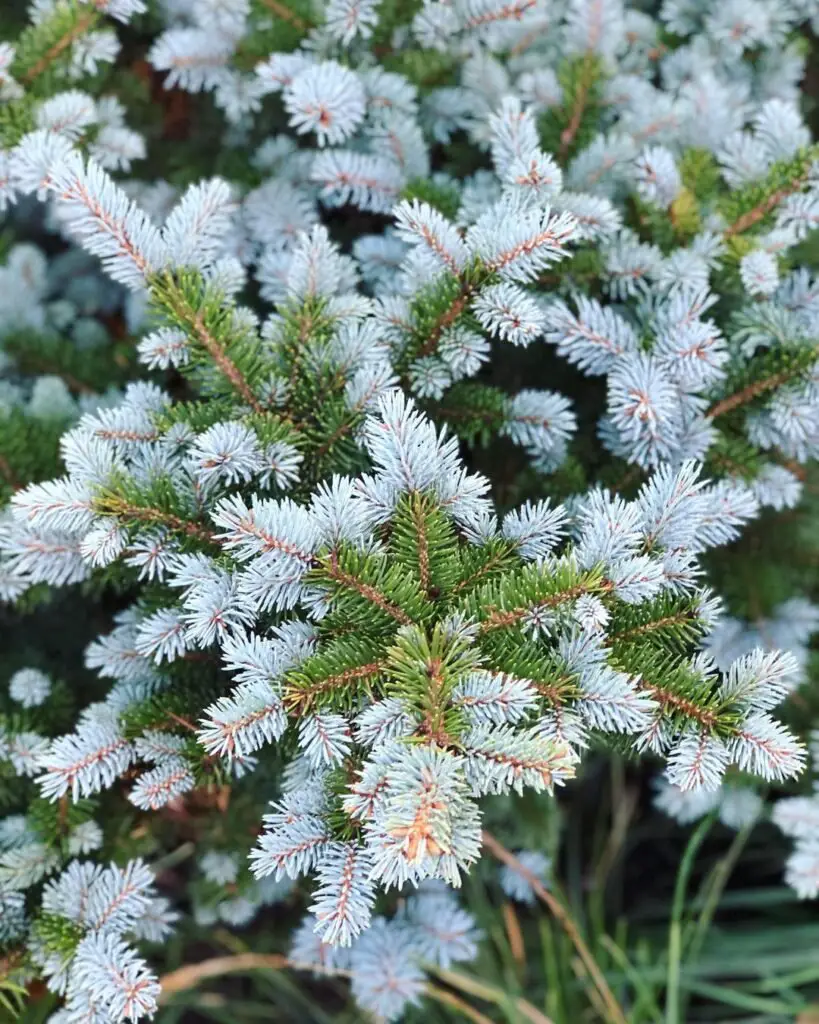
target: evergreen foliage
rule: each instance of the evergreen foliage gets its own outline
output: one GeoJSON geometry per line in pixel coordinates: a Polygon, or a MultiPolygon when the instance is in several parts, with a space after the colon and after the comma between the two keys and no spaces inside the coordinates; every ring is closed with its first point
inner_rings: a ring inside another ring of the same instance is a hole
{"type": "MultiPolygon", "coordinates": [[[[808,565],[817,558],[815,464],[819,448],[819,297],[813,248],[819,215],[819,151],[801,114],[802,35],[819,17],[812,0],[666,1],[647,10],[615,0],[313,0],[52,0],[0,16],[0,576],[0,601],[21,635],[38,615],[66,608],[82,667],[32,656],[23,642],[0,666],[0,964],[10,986],[41,979],[60,1002],[52,1024],[105,1024],[154,1016],[161,987],[140,945],[163,942],[179,919],[243,928],[267,905],[300,900],[309,913],[293,935],[288,961],[304,970],[347,975],[359,1012],[394,1021],[424,999],[428,973],[475,957],[482,934],[453,894],[482,856],[482,823],[530,790],[548,816],[554,791],[582,771],[590,747],[657,764],[655,806],[684,825],[710,815],[741,831],[767,816],[796,843],[784,877],[801,897],[819,895],[819,798],[793,785],[819,751],[809,710],[795,715],[790,696],[816,673],[809,647],[819,625],[808,565]],[[195,844],[184,888],[162,895],[163,869],[183,841],[195,844]]],[[[554,847],[535,838],[498,877],[508,899],[530,904],[550,874],[554,847]]]]}

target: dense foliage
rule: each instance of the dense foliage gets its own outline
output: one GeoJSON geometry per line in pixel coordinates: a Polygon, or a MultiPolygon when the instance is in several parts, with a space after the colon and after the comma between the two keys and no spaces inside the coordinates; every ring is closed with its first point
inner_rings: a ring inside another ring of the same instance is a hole
{"type": "MultiPolygon", "coordinates": [[[[817,0],[675,0],[626,6],[619,0],[35,0],[26,11],[4,10],[0,63],[0,594],[4,636],[0,681],[0,960],[8,992],[42,981],[59,1001],[53,1024],[99,1024],[154,1016],[161,996],[150,949],[177,928],[246,927],[273,903],[307,910],[288,947],[289,966],[349,980],[356,1014],[397,1021],[430,993],[428,975],[476,957],[482,937],[475,909],[455,895],[486,848],[505,861],[498,890],[522,905],[540,896],[556,849],[553,789],[580,775],[599,749],[656,769],[654,805],[686,827],[701,818],[744,831],[766,817],[795,842],[784,876],[801,898],[819,896],[819,796],[811,795],[813,574],[819,552],[814,506],[819,435],[819,294],[813,234],[819,220],[819,159],[800,90],[817,0]]],[[[624,1017],[578,942],[607,1020],[624,1017]]]]}

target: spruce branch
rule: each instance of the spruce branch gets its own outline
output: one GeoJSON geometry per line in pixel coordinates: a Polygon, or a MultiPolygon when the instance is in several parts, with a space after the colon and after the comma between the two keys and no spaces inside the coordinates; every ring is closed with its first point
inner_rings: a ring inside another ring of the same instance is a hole
{"type": "Polygon", "coordinates": [[[428,983],[425,988],[425,994],[442,1005],[450,1007],[457,1011],[466,1019],[471,1021],[475,1024],[492,1024],[491,1020],[473,1007],[462,998],[444,988],[428,983]]]}
{"type": "Polygon", "coordinates": [[[638,688],[648,693],[665,709],[682,713],[685,717],[695,721],[707,729],[712,729],[719,721],[718,711],[704,709],[696,702],[642,678],[638,684],[638,688]]]}
{"type": "Polygon", "coordinates": [[[301,675],[294,679],[289,680],[284,690],[283,702],[288,711],[298,717],[311,710],[317,699],[326,694],[344,690],[353,684],[378,680],[386,670],[389,664],[385,661],[373,661],[352,667],[316,680],[308,679],[301,675]]]}
{"type": "Polygon", "coordinates": [[[419,351],[419,357],[428,356],[436,352],[443,333],[455,323],[465,312],[480,286],[480,280],[461,280],[457,292],[444,310],[440,312],[431,326],[425,333],[425,337],[419,351]]]}
{"type": "MultiPolygon", "coordinates": [[[[805,368],[801,361],[795,361],[792,366],[787,366],[775,373],[757,380],[752,381],[740,390],[717,401],[709,408],[706,414],[710,419],[725,415],[777,389],[804,374],[805,368]]],[[[819,346],[814,346],[808,354],[812,360],[819,357],[819,346]]]]}
{"type": "Polygon", "coordinates": [[[794,178],[791,182],[768,195],[752,208],[740,216],[723,232],[726,239],[742,234],[764,219],[767,215],[773,211],[789,196],[802,190],[808,180],[808,171],[794,178]]]}
{"type": "Polygon", "coordinates": [[[22,82],[27,85],[36,79],[79,38],[95,26],[99,17],[98,12],[93,9],[79,16],[76,22],[54,43],[49,48],[21,77],[22,82]]]}
{"type": "Polygon", "coordinates": [[[299,31],[305,33],[309,32],[314,25],[291,9],[284,3],[279,0],[260,0],[261,3],[277,17],[283,21],[294,26],[299,31]]]}
{"type": "Polygon", "coordinates": [[[594,52],[591,50],[584,55],[581,62],[579,79],[567,125],[561,133],[558,154],[558,158],[561,163],[565,161],[571,149],[580,128],[591,90],[595,83],[599,74],[598,64],[594,52]]]}
{"type": "MultiPolygon", "coordinates": [[[[275,971],[285,970],[306,971],[330,978],[350,978],[352,972],[347,968],[327,966],[317,962],[304,961],[279,954],[263,954],[241,952],[184,965],[161,976],[159,980],[161,988],[160,1005],[171,1002],[176,995],[197,987],[205,981],[231,974],[270,970],[275,971]]],[[[433,973],[452,987],[494,1004],[499,1004],[506,998],[504,992],[449,969],[434,968],[433,973]]],[[[449,991],[428,982],[424,987],[424,994],[445,1006],[455,1008],[477,1024],[485,1024],[490,1020],[449,991]]],[[[553,1024],[548,1018],[522,997],[516,997],[515,1005],[525,1019],[534,1024],[553,1024]]]]}
{"type": "Polygon", "coordinates": [[[339,585],[356,593],[390,617],[402,625],[411,625],[413,620],[406,612],[395,604],[384,594],[375,587],[359,579],[351,573],[346,571],[340,566],[338,556],[332,552],[329,557],[320,563],[321,568],[326,572],[328,578],[339,585]]]}
{"type": "Polygon", "coordinates": [[[699,617],[696,610],[692,609],[682,609],[677,612],[609,634],[608,641],[612,643],[632,640],[637,637],[644,636],[651,633],[677,627],[684,628],[698,623],[699,617]]]}
{"type": "MultiPolygon", "coordinates": [[[[59,688],[30,675],[13,679],[0,735],[2,798],[44,794],[1,831],[23,845],[0,852],[0,944],[27,942],[31,971],[67,994],[63,1017],[119,1021],[153,1014],[157,984],[122,935],[162,943],[174,917],[162,900],[99,863],[99,848],[119,859],[122,809],[142,812],[132,841],[157,848],[185,833],[200,851],[183,873],[196,919],[243,925],[305,874],[316,877],[315,901],[287,956],[222,958],[168,975],[170,988],[245,969],[294,967],[349,978],[358,1013],[392,1021],[425,996],[484,1024],[472,1000],[546,1024],[538,1008],[449,968],[476,955],[478,928],[450,894],[480,857],[483,796],[563,785],[588,746],[617,745],[665,762],[662,802],[682,819],[708,804],[728,819],[760,809],[726,772],[780,782],[799,775],[806,753],[773,714],[801,681],[817,616],[783,563],[774,585],[779,612],[762,611],[768,560],[761,558],[750,597],[742,592],[740,533],[766,507],[791,524],[819,449],[816,379],[817,285],[797,246],[819,223],[815,154],[796,102],[798,53],[769,51],[757,18],[738,26],[665,4],[658,21],[616,1],[576,0],[549,12],[539,0],[350,0],[190,2],[137,25],[148,58],[104,80],[99,71],[134,41],[113,24],[143,11],[143,0],[62,0],[33,6],[30,27],[0,51],[0,213],[24,199],[26,243],[0,239],[0,364],[11,371],[0,389],[0,484],[12,507],[0,519],[0,598],[26,608],[77,582],[86,601],[110,586],[119,596],[112,630],[87,648],[86,665],[105,681],[78,716],[49,706],[59,688]],[[146,178],[131,167],[151,146],[126,124],[158,73],[184,114],[146,178]],[[728,618],[707,584],[719,584],[755,621],[728,618]],[[509,440],[522,450],[503,464],[474,448],[509,440]],[[136,380],[125,349],[130,340],[150,379],[136,380]],[[776,638],[796,654],[741,651],[776,638]],[[105,822],[84,801],[104,791],[105,822]],[[523,386],[539,375],[567,394],[523,386]],[[281,131],[267,132],[272,93],[281,131]],[[103,279],[73,244],[102,260],[103,279]],[[98,933],[85,910],[103,906],[98,933]],[[32,196],[52,203],[40,221],[32,196]],[[493,479],[466,471],[478,461],[493,479]]],[[[594,1013],[622,1023],[622,1013],[565,905],[536,889],[579,954],[576,967],[594,1013]]],[[[801,845],[787,877],[801,890],[816,891],[816,856],[801,845]]],[[[484,835],[487,850],[512,870],[538,863],[484,835]]],[[[817,815],[806,797],[781,813],[802,836],[817,815]]],[[[776,45],[799,29],[797,4],[776,23],[776,45]]]]}
{"type": "Polygon", "coordinates": [[[552,609],[587,594],[601,594],[609,592],[613,586],[610,581],[602,580],[593,575],[590,580],[573,584],[530,604],[510,609],[501,609],[490,604],[484,606],[485,617],[481,621],[480,629],[485,632],[497,629],[504,629],[517,625],[528,615],[534,611],[552,609]]]}
{"type": "Polygon", "coordinates": [[[489,554],[488,558],[484,561],[469,575],[458,581],[453,588],[453,594],[471,590],[480,584],[487,577],[495,574],[502,570],[509,560],[512,552],[511,546],[502,545],[489,554]]]}
{"type": "Polygon", "coordinates": [[[256,414],[264,415],[264,409],[240,369],[230,358],[223,343],[212,334],[201,312],[192,307],[171,274],[165,273],[161,279],[161,293],[164,301],[176,319],[190,331],[212,359],[214,364],[239,395],[256,414]]]}
{"type": "Polygon", "coordinates": [[[206,527],[158,508],[137,505],[113,493],[105,493],[94,499],[94,508],[100,515],[108,515],[154,526],[164,526],[189,537],[212,545],[216,544],[216,535],[206,527]]]}

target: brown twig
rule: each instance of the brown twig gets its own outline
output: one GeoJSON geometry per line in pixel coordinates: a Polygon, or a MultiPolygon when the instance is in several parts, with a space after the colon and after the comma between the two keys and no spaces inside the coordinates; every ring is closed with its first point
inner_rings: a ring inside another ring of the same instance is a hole
{"type": "Polygon", "coordinates": [[[803,174],[787,185],[768,196],[755,207],[738,218],[724,233],[723,237],[728,238],[740,234],[761,220],[769,213],[778,206],[781,201],[800,189],[808,179],[803,174]]]}
{"type": "Polygon", "coordinates": [[[570,913],[556,897],[544,887],[536,875],[508,850],[489,831],[483,830],[482,835],[483,844],[490,853],[503,863],[529,882],[538,898],[544,903],[572,943],[577,952],[605,1007],[607,1018],[613,1024],[627,1024],[624,1013],[616,1000],[591,952],[582,937],[570,913]]]}
{"type": "MultiPolygon", "coordinates": [[[[162,976],[159,981],[161,987],[160,1004],[168,1002],[175,994],[195,988],[205,981],[231,974],[259,970],[266,970],[307,969],[330,976],[348,977],[352,974],[349,970],[325,968],[319,964],[307,964],[292,960],[280,954],[260,954],[249,952],[235,954],[212,958],[195,964],[186,965],[162,976]]],[[[492,1024],[491,1020],[482,1014],[460,997],[429,982],[424,989],[426,995],[438,1002],[456,1009],[475,1024],[492,1024]]],[[[527,1016],[533,1024],[553,1024],[546,1017],[527,1016]]],[[[455,977],[455,972],[447,972],[455,977]]]]}
{"type": "Polygon", "coordinates": [[[262,3],[276,16],[292,25],[300,31],[307,32],[312,26],[311,24],[286,6],[278,0],[262,0],[262,3]]]}
{"type": "MultiPolygon", "coordinates": [[[[792,368],[788,368],[762,380],[753,382],[737,392],[717,402],[707,411],[706,416],[713,419],[747,403],[767,392],[776,388],[790,380],[799,371],[792,368]]],[[[819,345],[816,352],[819,353],[819,345]]]]}
{"type": "Polygon", "coordinates": [[[506,1009],[514,1008],[522,1019],[533,1024],[554,1024],[554,1022],[535,1006],[522,997],[511,996],[502,990],[468,975],[452,970],[427,965],[427,971],[456,989],[506,1009]]]}
{"type": "Polygon", "coordinates": [[[197,727],[188,719],[182,716],[180,716],[170,711],[167,711],[168,717],[178,724],[187,729],[195,734],[198,733],[197,727]]]}
{"type": "Polygon", "coordinates": [[[507,901],[502,905],[502,914],[511,952],[516,964],[521,968],[525,967],[526,961],[526,954],[524,938],[518,917],[511,902],[507,901]]]}
{"type": "Polygon", "coordinates": [[[425,987],[425,994],[438,1002],[451,1007],[459,1012],[474,1024],[493,1024],[490,1018],[481,1013],[460,997],[447,990],[429,983],[425,987]]]}
{"type": "Polygon", "coordinates": [[[168,298],[174,312],[181,322],[191,329],[223,375],[255,413],[263,413],[264,409],[241,371],[229,357],[220,342],[210,333],[200,311],[192,309],[176,287],[170,282],[171,286],[168,290],[168,298]]]}
{"type": "Polygon", "coordinates": [[[171,529],[181,532],[192,538],[210,543],[215,543],[215,535],[205,527],[193,522],[187,521],[170,513],[154,508],[134,505],[115,495],[100,497],[95,503],[95,510],[101,514],[117,515],[126,516],[141,522],[166,526],[171,529]]]}
{"type": "Polygon", "coordinates": [[[389,599],[376,588],[359,580],[351,574],[345,571],[339,566],[337,555],[335,551],[322,565],[330,578],[344,586],[354,590],[388,615],[403,625],[408,625],[412,623],[412,619],[398,606],[389,601],[389,599]]]}
{"type": "Polygon", "coordinates": [[[186,965],[160,977],[161,993],[160,1001],[166,1001],[174,994],[196,987],[203,981],[228,974],[254,970],[281,970],[291,965],[287,958],[279,954],[266,954],[245,953],[212,958],[195,964],[186,965]]]}
{"type": "Polygon", "coordinates": [[[594,63],[592,53],[587,53],[584,59],[583,72],[580,84],[568,125],[561,134],[558,158],[561,163],[565,160],[579,130],[587,102],[589,93],[594,79],[594,63]]]}
{"type": "Polygon", "coordinates": [[[40,74],[63,52],[78,38],[86,32],[94,23],[99,15],[93,10],[78,19],[76,23],[55,43],[45,53],[20,79],[23,85],[28,85],[40,74]]]}

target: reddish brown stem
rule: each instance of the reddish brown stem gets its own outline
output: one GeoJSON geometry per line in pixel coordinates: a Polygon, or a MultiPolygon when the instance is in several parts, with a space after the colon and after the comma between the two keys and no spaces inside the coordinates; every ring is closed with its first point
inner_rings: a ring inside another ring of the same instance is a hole
{"type": "MultiPolygon", "coordinates": [[[[705,414],[712,419],[725,414],[788,382],[798,371],[788,368],[762,380],[753,382],[741,390],[715,403],[705,414]]],[[[819,345],[816,352],[819,353],[819,345]]]]}
{"type": "Polygon", "coordinates": [[[161,510],[134,505],[116,496],[111,496],[100,499],[96,504],[96,510],[103,515],[118,515],[132,518],[140,522],[166,526],[171,529],[183,533],[192,538],[210,543],[216,543],[215,535],[205,527],[161,510]]]}
{"type": "Polygon", "coordinates": [[[545,598],[533,605],[507,610],[501,610],[494,608],[490,608],[488,617],[481,622],[480,629],[484,632],[488,630],[510,626],[518,622],[534,608],[549,608],[596,590],[606,591],[611,589],[612,584],[604,582],[595,586],[591,586],[582,583],[545,598]]]}
{"type": "Polygon", "coordinates": [[[683,625],[695,620],[696,616],[690,612],[684,611],[645,623],[641,625],[608,636],[608,643],[647,634],[655,630],[674,625],[683,625]]]}
{"type": "Polygon", "coordinates": [[[403,625],[408,625],[412,623],[411,618],[399,607],[389,601],[387,597],[374,587],[364,583],[342,569],[338,564],[337,556],[334,552],[328,560],[323,563],[323,567],[331,579],[357,592],[368,601],[372,603],[388,615],[403,625]]]}
{"type": "Polygon", "coordinates": [[[262,2],[271,12],[282,20],[291,24],[300,31],[305,32],[309,31],[312,26],[307,21],[291,10],[278,0],[262,0],[262,2]]]}
{"type": "Polygon", "coordinates": [[[647,693],[665,708],[669,708],[679,711],[707,728],[711,728],[717,723],[717,714],[713,711],[704,711],[695,703],[656,685],[642,681],[638,684],[638,689],[647,693]]]}
{"type": "Polygon", "coordinates": [[[22,84],[28,85],[52,63],[78,38],[91,28],[98,16],[96,11],[92,10],[78,19],[68,32],[49,48],[46,52],[21,78],[22,84]]]}
{"type": "Polygon", "coordinates": [[[439,317],[430,332],[419,353],[421,357],[433,354],[437,348],[442,333],[455,322],[464,311],[471,300],[475,290],[473,285],[464,282],[459,293],[450,305],[439,317]]]}
{"type": "Polygon", "coordinates": [[[558,156],[560,162],[564,162],[578,133],[586,106],[593,79],[594,62],[591,54],[587,54],[584,59],[583,74],[568,125],[561,134],[558,156]]]}
{"type": "Polygon", "coordinates": [[[805,176],[800,176],[788,185],[778,190],[766,198],[755,207],[738,218],[723,234],[726,239],[745,231],[761,220],[769,213],[778,206],[781,201],[800,189],[804,185],[806,180],[805,176]]]}
{"type": "Polygon", "coordinates": [[[221,344],[209,331],[200,312],[192,309],[175,288],[170,293],[174,312],[179,319],[191,329],[223,375],[254,412],[261,414],[264,410],[241,371],[229,357],[221,344]]]}
{"type": "Polygon", "coordinates": [[[322,694],[339,688],[351,682],[377,677],[386,669],[386,662],[374,662],[354,667],[328,677],[308,686],[291,687],[285,692],[284,701],[289,710],[303,713],[308,710],[316,697],[322,694]]]}

